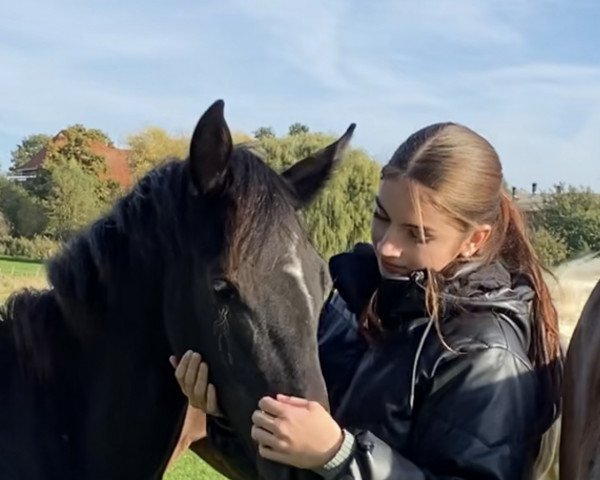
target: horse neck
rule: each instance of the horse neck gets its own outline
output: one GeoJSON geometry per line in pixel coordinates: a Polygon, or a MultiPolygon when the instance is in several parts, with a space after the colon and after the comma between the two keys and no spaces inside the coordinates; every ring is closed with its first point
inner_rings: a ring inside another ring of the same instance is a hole
{"type": "MultiPolygon", "coordinates": [[[[82,444],[88,448],[82,454],[86,478],[92,479],[111,478],[160,478],[156,475],[165,467],[177,437],[185,406],[184,399],[176,384],[173,370],[168,361],[169,345],[161,326],[162,320],[160,302],[149,294],[143,303],[130,304],[125,299],[116,302],[116,307],[107,311],[102,325],[87,342],[82,343],[82,363],[84,371],[80,385],[85,397],[85,415],[82,432],[82,444]]],[[[123,291],[124,297],[133,292],[123,291]]]]}
{"type": "MultiPolygon", "coordinates": [[[[174,378],[174,373],[168,361],[170,349],[163,327],[160,267],[150,268],[151,274],[145,271],[141,259],[121,259],[124,251],[121,244],[105,252],[92,251],[85,237],[70,246],[72,256],[61,257],[49,265],[49,274],[65,325],[78,342],[79,351],[72,364],[81,400],[80,410],[73,413],[82,419],[79,430],[82,464],[86,478],[157,478],[156,474],[168,460],[166,453],[170,452],[170,442],[174,442],[185,404],[174,378]],[[95,259],[99,256],[109,259],[112,263],[95,259]]],[[[95,245],[112,245],[112,239],[106,241],[95,245]]]]}

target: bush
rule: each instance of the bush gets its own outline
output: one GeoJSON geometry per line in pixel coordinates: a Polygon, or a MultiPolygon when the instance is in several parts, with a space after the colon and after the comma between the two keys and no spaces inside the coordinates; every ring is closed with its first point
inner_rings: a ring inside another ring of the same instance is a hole
{"type": "Polygon", "coordinates": [[[532,243],[540,259],[545,266],[552,267],[557,265],[563,262],[567,259],[569,251],[567,244],[562,238],[554,236],[546,228],[540,227],[533,232],[532,237],[532,243]]]}
{"type": "Polygon", "coordinates": [[[30,239],[22,237],[15,237],[5,236],[0,238],[0,255],[15,257],[27,258],[33,260],[47,260],[57,252],[61,243],[47,237],[37,236],[30,239]]]}
{"type": "Polygon", "coordinates": [[[0,210],[0,238],[6,236],[10,235],[11,229],[11,225],[10,223],[3,213],[0,210]]]}
{"type": "Polygon", "coordinates": [[[567,249],[568,258],[578,256],[587,251],[600,251],[600,196],[588,189],[580,189],[572,187],[557,186],[554,192],[544,195],[542,208],[534,216],[534,225],[543,228],[554,237],[562,240],[567,249]]]}

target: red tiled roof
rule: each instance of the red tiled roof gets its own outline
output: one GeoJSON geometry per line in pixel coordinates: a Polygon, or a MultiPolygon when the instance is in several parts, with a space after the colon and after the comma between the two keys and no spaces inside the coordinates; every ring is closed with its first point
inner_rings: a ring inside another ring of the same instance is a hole
{"type": "MultiPolygon", "coordinates": [[[[92,141],[89,146],[91,152],[104,158],[107,166],[107,177],[119,183],[122,187],[127,188],[131,186],[133,180],[128,161],[129,150],[121,149],[108,146],[98,141],[92,141]]],[[[27,171],[35,171],[43,164],[48,154],[48,148],[44,147],[38,152],[27,162],[16,170],[15,168],[15,173],[27,171]]],[[[64,134],[61,132],[53,138],[52,143],[59,148],[65,144],[67,140],[64,134]]]]}

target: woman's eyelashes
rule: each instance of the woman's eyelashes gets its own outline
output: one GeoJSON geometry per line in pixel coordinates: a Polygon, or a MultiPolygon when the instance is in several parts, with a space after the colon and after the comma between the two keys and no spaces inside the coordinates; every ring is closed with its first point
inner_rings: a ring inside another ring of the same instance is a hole
{"type": "Polygon", "coordinates": [[[376,208],[373,213],[374,218],[380,221],[384,222],[389,223],[390,221],[389,217],[382,212],[382,211],[377,208],[376,208]]]}

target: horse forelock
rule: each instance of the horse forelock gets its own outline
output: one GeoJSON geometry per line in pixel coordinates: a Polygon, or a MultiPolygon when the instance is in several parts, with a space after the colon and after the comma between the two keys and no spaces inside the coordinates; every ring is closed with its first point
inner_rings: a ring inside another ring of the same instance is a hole
{"type": "Polygon", "coordinates": [[[254,267],[260,264],[261,258],[269,259],[286,253],[287,239],[294,235],[300,235],[301,229],[291,199],[291,192],[286,182],[274,171],[265,164],[252,148],[243,146],[235,150],[230,162],[228,182],[224,195],[231,201],[225,236],[226,240],[224,274],[235,280],[242,269],[250,265],[254,267]]]}

